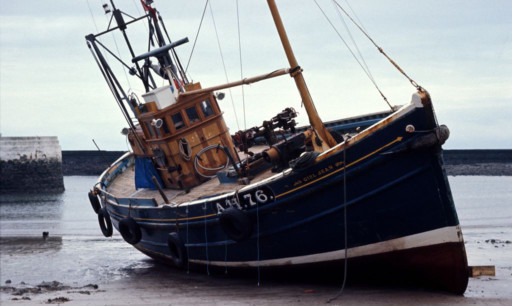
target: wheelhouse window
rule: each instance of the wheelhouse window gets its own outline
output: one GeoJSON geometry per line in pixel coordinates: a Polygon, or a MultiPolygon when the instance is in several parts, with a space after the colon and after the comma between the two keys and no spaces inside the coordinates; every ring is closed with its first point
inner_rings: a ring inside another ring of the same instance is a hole
{"type": "Polygon", "coordinates": [[[164,131],[164,133],[169,134],[170,132],[170,131],[166,122],[165,119],[162,119],[163,122],[162,127],[164,131]]]}
{"type": "Polygon", "coordinates": [[[200,121],[200,119],[195,107],[196,106],[194,106],[187,109],[186,108],[186,113],[188,117],[190,123],[192,124],[200,121]]]}
{"type": "Polygon", "coordinates": [[[155,126],[155,130],[158,137],[161,137],[162,136],[161,133],[160,129],[156,127],[155,126]]]}
{"type": "Polygon", "coordinates": [[[151,137],[155,137],[155,133],[150,123],[148,122],[146,122],[147,129],[148,129],[151,135],[151,137]]]}
{"type": "Polygon", "coordinates": [[[185,126],[181,113],[177,113],[173,115],[171,115],[171,118],[174,124],[176,130],[178,130],[184,127],[186,127],[185,126]]]}
{"type": "Polygon", "coordinates": [[[206,100],[204,102],[203,100],[200,104],[201,109],[204,115],[204,117],[208,117],[212,115],[214,113],[210,103],[210,101],[206,100]]]}

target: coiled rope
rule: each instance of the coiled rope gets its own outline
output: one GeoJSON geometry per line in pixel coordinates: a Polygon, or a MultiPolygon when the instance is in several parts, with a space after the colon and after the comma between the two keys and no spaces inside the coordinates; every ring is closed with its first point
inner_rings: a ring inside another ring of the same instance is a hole
{"type": "Polygon", "coordinates": [[[206,171],[216,172],[221,170],[227,168],[229,164],[229,158],[226,158],[226,164],[223,166],[216,168],[209,168],[205,167],[201,164],[199,160],[201,159],[200,156],[205,152],[212,149],[221,149],[219,145],[211,145],[205,148],[204,148],[196,154],[194,161],[194,168],[197,173],[201,176],[207,178],[212,178],[216,177],[216,174],[209,176],[204,174],[199,171],[198,167],[206,171]]]}

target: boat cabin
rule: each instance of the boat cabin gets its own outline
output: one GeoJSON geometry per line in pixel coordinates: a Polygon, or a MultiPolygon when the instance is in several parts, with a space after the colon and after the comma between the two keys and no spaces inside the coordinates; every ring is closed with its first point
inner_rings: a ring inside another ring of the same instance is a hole
{"type": "MultiPolygon", "coordinates": [[[[143,140],[144,151],[139,146],[132,132],[129,136],[129,141],[137,157],[150,157],[165,187],[172,188],[187,189],[198,185],[207,179],[206,176],[211,175],[207,169],[214,169],[221,168],[229,161],[226,152],[206,151],[198,156],[199,152],[210,146],[220,146],[226,149],[232,156],[236,154],[232,140],[215,96],[212,92],[206,92],[195,95],[175,96],[170,87],[166,86],[151,91],[143,95],[145,103],[141,103],[135,107],[140,127],[136,128],[139,138],[143,140]],[[194,170],[197,157],[201,169],[194,170]]],[[[196,90],[202,88],[199,83],[185,85],[185,90],[196,90]]]]}

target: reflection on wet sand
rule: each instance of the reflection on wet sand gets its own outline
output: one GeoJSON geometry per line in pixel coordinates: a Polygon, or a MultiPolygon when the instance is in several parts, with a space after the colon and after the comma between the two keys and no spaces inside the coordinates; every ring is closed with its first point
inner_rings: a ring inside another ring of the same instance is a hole
{"type": "Polygon", "coordinates": [[[8,256],[17,256],[27,254],[31,254],[36,253],[42,255],[49,255],[49,253],[55,253],[60,251],[62,247],[62,237],[53,237],[43,238],[43,236],[39,237],[0,237],[0,252],[3,254],[8,254],[8,256]]]}
{"type": "MultiPolygon", "coordinates": [[[[96,177],[65,177],[66,191],[62,196],[38,198],[0,197],[0,292],[2,304],[44,303],[51,299],[63,297],[77,304],[204,304],[276,304],[280,305],[311,304],[322,304],[339,291],[339,280],[320,277],[313,278],[308,275],[282,275],[274,276],[263,270],[260,288],[256,284],[256,275],[253,271],[244,275],[233,271],[213,271],[209,277],[205,271],[185,271],[162,265],[148,258],[123,241],[117,233],[111,238],[104,238],[98,228],[97,217],[91,208],[87,198],[87,186],[93,185],[96,177]],[[49,239],[43,240],[42,231],[49,231],[49,239]],[[47,284],[53,284],[52,290],[44,289],[47,284]]],[[[372,285],[355,283],[350,267],[348,271],[349,286],[340,299],[340,303],[409,305],[413,303],[430,304],[440,303],[447,304],[512,304],[512,242],[512,207],[509,202],[512,197],[512,177],[449,177],[464,235],[470,265],[496,265],[496,277],[471,278],[464,297],[447,295],[443,292],[427,291],[422,289],[384,284],[372,285]]]]}

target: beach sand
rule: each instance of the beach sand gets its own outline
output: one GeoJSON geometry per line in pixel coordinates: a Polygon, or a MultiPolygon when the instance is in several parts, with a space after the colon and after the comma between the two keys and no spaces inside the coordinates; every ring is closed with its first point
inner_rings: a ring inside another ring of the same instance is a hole
{"type": "MultiPolygon", "coordinates": [[[[255,278],[244,278],[219,275],[209,276],[197,273],[188,274],[170,267],[155,264],[149,268],[141,269],[128,277],[116,281],[80,286],[72,286],[55,282],[43,283],[37,286],[12,285],[15,289],[11,291],[9,284],[2,284],[1,305],[61,304],[72,305],[233,305],[316,305],[324,304],[339,292],[341,284],[320,282],[263,280],[258,288],[255,278]]],[[[362,285],[349,285],[337,300],[330,304],[335,305],[367,304],[376,305],[409,305],[413,304],[474,305],[480,304],[493,305],[512,305],[512,290],[511,267],[499,267],[496,277],[482,277],[470,279],[468,290],[464,296],[458,296],[442,292],[409,287],[377,285],[368,286],[362,285]]]]}
{"type": "MultiPolygon", "coordinates": [[[[208,276],[205,271],[186,271],[163,265],[148,258],[129,246],[119,237],[112,239],[64,239],[54,236],[45,241],[40,237],[11,237],[0,239],[2,266],[1,305],[61,304],[72,305],[267,305],[307,305],[324,304],[339,292],[342,280],[328,280],[310,279],[306,276],[289,278],[268,276],[263,270],[260,287],[257,284],[257,276],[254,272],[248,275],[216,273],[208,276]],[[78,258],[72,257],[77,251],[75,243],[84,246],[78,252],[85,252],[78,258]],[[124,260],[118,258],[120,253],[126,254],[124,260]],[[9,274],[13,279],[4,279],[9,274]],[[102,250],[101,254],[93,250],[102,250]]],[[[381,305],[439,304],[446,305],[512,305],[512,243],[505,237],[512,237],[511,231],[495,230],[484,231],[468,229],[466,243],[469,261],[472,265],[496,265],[496,276],[483,276],[470,279],[468,288],[463,297],[443,292],[411,286],[395,285],[350,283],[343,293],[332,305],[362,304],[381,305]]],[[[348,279],[352,275],[349,268],[348,279]]]]}
{"type": "MultiPolygon", "coordinates": [[[[116,233],[113,238],[101,237],[92,211],[83,191],[84,179],[80,178],[72,179],[68,178],[66,195],[62,198],[52,199],[36,204],[42,209],[31,216],[29,223],[27,210],[22,214],[18,213],[25,207],[30,208],[33,204],[9,199],[2,204],[2,223],[0,239],[0,305],[29,305],[52,304],[80,305],[323,305],[340,291],[342,277],[340,270],[338,280],[310,279],[308,275],[275,278],[262,271],[260,286],[257,286],[257,274],[239,275],[228,270],[228,274],[219,273],[208,276],[206,270],[190,273],[160,264],[140,253],[127,243],[116,233]],[[51,228],[49,239],[43,240],[40,229],[51,228]],[[71,184],[76,181],[76,190],[71,184]],[[91,224],[83,222],[90,219],[91,224]]],[[[483,276],[470,279],[468,288],[463,296],[412,286],[381,284],[365,284],[350,282],[354,272],[348,267],[348,285],[339,298],[329,304],[336,305],[366,304],[375,305],[408,305],[412,304],[445,305],[512,305],[512,209],[510,201],[512,197],[512,177],[450,177],[451,184],[466,244],[469,265],[495,265],[497,276],[483,276]]]]}

